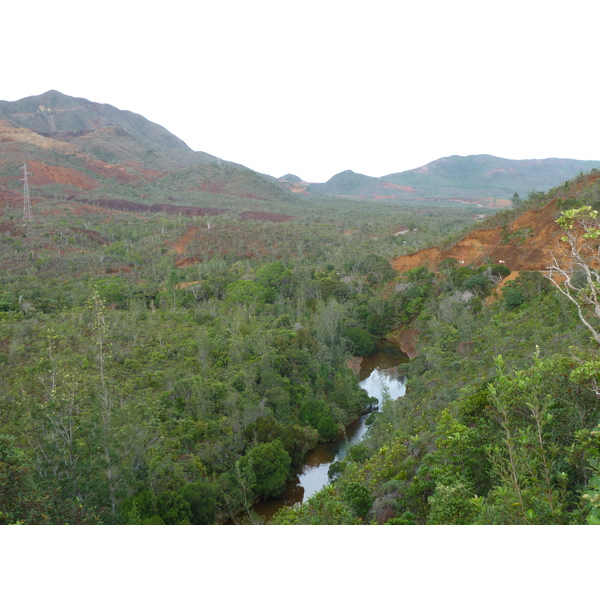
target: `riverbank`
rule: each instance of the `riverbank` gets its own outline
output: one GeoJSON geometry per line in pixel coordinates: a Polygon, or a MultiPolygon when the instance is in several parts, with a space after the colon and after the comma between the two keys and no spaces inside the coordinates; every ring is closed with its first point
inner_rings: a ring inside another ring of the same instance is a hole
{"type": "Polygon", "coordinates": [[[397,345],[401,350],[404,353],[408,356],[410,360],[418,356],[416,345],[418,333],[415,327],[407,326],[400,326],[387,335],[386,339],[393,344],[397,345]]]}
{"type": "MultiPolygon", "coordinates": [[[[287,485],[282,496],[257,503],[251,509],[264,518],[267,523],[280,508],[301,504],[329,483],[329,468],[332,463],[343,458],[351,446],[361,441],[367,431],[366,419],[367,415],[363,415],[348,426],[345,433],[332,442],[320,443],[306,454],[302,465],[292,480],[287,485]]],[[[398,345],[383,339],[378,346],[378,351],[372,355],[364,358],[356,357],[351,361],[352,367],[359,376],[359,386],[379,402],[375,410],[380,410],[385,397],[397,398],[405,394],[405,379],[398,373],[398,367],[409,361],[409,357],[398,349],[398,345]]]]}

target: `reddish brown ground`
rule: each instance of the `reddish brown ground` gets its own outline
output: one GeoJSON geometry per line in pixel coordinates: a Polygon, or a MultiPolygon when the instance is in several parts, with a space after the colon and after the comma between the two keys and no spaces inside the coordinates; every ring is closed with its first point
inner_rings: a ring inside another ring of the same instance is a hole
{"type": "Polygon", "coordinates": [[[354,371],[357,375],[360,373],[361,365],[363,361],[363,357],[351,357],[347,362],[347,367],[354,371]]]}
{"type": "Polygon", "coordinates": [[[94,159],[90,159],[85,162],[85,166],[90,170],[102,177],[108,179],[112,179],[118,182],[128,184],[140,182],[140,177],[127,171],[123,165],[113,165],[94,159]]]}
{"type": "Polygon", "coordinates": [[[178,268],[182,268],[190,266],[198,262],[200,262],[200,258],[187,257],[185,258],[179,259],[175,261],[175,266],[178,268]]]}
{"type": "Polygon", "coordinates": [[[31,183],[35,185],[61,184],[74,186],[88,191],[95,189],[98,185],[96,181],[90,177],[74,169],[46,165],[35,161],[27,162],[28,169],[32,174],[31,183]]]}
{"type": "Polygon", "coordinates": [[[475,231],[469,234],[447,251],[434,247],[393,259],[391,263],[394,269],[399,272],[404,272],[415,267],[426,265],[433,270],[437,269],[440,262],[449,258],[453,258],[466,265],[472,264],[477,265],[489,262],[503,262],[511,271],[530,270],[546,270],[551,261],[551,252],[556,246],[560,230],[555,222],[557,209],[555,199],[541,210],[524,213],[508,227],[508,234],[515,234],[519,231],[530,230],[532,235],[525,237],[518,235],[504,244],[502,228],[475,231]]]}
{"type": "Polygon", "coordinates": [[[83,228],[71,227],[71,230],[75,232],[84,234],[94,241],[100,245],[106,245],[110,244],[109,240],[97,231],[85,229],[83,228]]]}
{"type": "Polygon", "coordinates": [[[141,181],[153,181],[165,175],[165,173],[157,170],[147,169],[138,163],[133,161],[125,164],[110,164],[94,159],[90,159],[85,162],[85,167],[104,178],[112,179],[120,183],[128,184],[137,183],[141,181]]]}
{"type": "Polygon", "coordinates": [[[384,182],[380,185],[385,189],[397,189],[411,193],[415,193],[415,189],[409,186],[404,185],[400,185],[387,182],[384,182]]]}
{"type": "Polygon", "coordinates": [[[418,355],[416,348],[416,343],[418,335],[417,331],[414,327],[406,326],[402,326],[395,329],[385,337],[390,341],[398,345],[404,353],[408,355],[411,360],[418,355]]]}
{"type": "Polygon", "coordinates": [[[8,233],[12,237],[19,237],[24,233],[24,229],[20,225],[15,223],[11,221],[6,221],[0,224],[0,234],[8,233]]]}
{"type": "Polygon", "coordinates": [[[189,227],[185,234],[175,243],[174,248],[177,254],[185,254],[187,250],[187,246],[194,236],[200,229],[200,227],[195,226],[189,227]]]}
{"type": "Polygon", "coordinates": [[[0,210],[4,211],[4,209],[9,208],[17,208],[23,206],[23,199],[22,195],[14,191],[10,190],[6,188],[0,188],[0,210]]]}

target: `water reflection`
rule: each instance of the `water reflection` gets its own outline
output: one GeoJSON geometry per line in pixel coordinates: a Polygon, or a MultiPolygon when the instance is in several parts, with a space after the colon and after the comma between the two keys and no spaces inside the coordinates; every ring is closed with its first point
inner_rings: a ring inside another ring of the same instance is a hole
{"type": "MultiPolygon", "coordinates": [[[[328,472],[330,466],[334,461],[343,459],[351,446],[362,440],[367,431],[366,414],[353,423],[346,431],[346,437],[338,441],[320,445],[308,454],[302,471],[299,475],[299,484],[304,490],[303,502],[329,483],[328,472]]],[[[395,367],[386,369],[374,368],[368,376],[359,383],[360,387],[366,391],[372,397],[376,398],[379,402],[377,410],[381,411],[384,399],[396,399],[405,393],[405,379],[399,376],[395,367]]]]}
{"type": "MultiPolygon", "coordinates": [[[[347,453],[349,448],[363,438],[367,430],[365,414],[347,428],[345,437],[332,442],[320,444],[306,455],[303,467],[294,480],[288,483],[282,498],[265,501],[255,506],[253,510],[269,519],[281,507],[302,503],[329,483],[328,471],[330,466],[334,461],[342,459],[347,453]]],[[[378,400],[377,410],[381,411],[383,402],[387,397],[393,400],[405,395],[405,378],[397,373],[397,365],[408,360],[407,356],[394,350],[387,349],[363,360],[360,373],[360,386],[372,397],[378,400]]]]}
{"type": "Polygon", "coordinates": [[[381,410],[382,403],[385,398],[396,399],[404,395],[405,391],[405,379],[398,376],[396,367],[387,369],[374,369],[368,377],[360,382],[359,386],[367,392],[370,396],[378,399],[379,403],[379,410],[381,410]]]}

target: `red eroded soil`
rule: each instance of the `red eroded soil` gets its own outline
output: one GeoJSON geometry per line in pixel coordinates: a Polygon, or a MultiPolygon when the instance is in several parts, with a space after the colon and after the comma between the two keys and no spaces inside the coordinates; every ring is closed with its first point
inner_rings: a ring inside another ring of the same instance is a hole
{"type": "Polygon", "coordinates": [[[94,241],[100,245],[109,245],[110,243],[108,239],[98,232],[93,230],[84,229],[84,228],[71,227],[71,230],[75,232],[84,234],[94,241]]]}
{"type": "Polygon", "coordinates": [[[123,164],[110,164],[95,160],[90,160],[86,163],[86,167],[105,178],[110,178],[121,183],[136,183],[142,181],[154,181],[165,175],[163,171],[145,168],[140,164],[133,161],[123,164]]]}
{"type": "Polygon", "coordinates": [[[179,259],[175,261],[175,266],[178,268],[182,268],[190,266],[201,261],[200,260],[199,258],[187,257],[185,258],[179,259]]]}
{"type": "Polygon", "coordinates": [[[406,326],[402,326],[395,329],[389,334],[386,336],[388,340],[398,345],[402,351],[412,359],[418,356],[416,348],[416,344],[418,333],[414,327],[406,326]]]}
{"type": "Polygon", "coordinates": [[[12,221],[6,221],[0,224],[0,234],[8,233],[12,237],[18,237],[22,235],[25,231],[22,227],[12,221]]]}
{"type": "Polygon", "coordinates": [[[112,179],[118,182],[128,184],[140,182],[140,177],[135,174],[128,172],[123,165],[113,165],[97,160],[91,159],[85,162],[86,169],[87,168],[103,178],[112,179]]]}
{"type": "Polygon", "coordinates": [[[175,244],[174,248],[177,254],[185,254],[187,250],[187,246],[194,236],[200,229],[200,227],[194,226],[189,228],[184,235],[175,244]]]}
{"type": "Polygon", "coordinates": [[[380,185],[385,189],[397,189],[411,193],[415,193],[416,190],[410,186],[394,184],[389,182],[384,182],[380,185]]]}
{"type": "Polygon", "coordinates": [[[23,207],[23,198],[22,194],[16,192],[5,188],[0,190],[0,209],[23,207]]]}
{"type": "Polygon", "coordinates": [[[98,185],[96,181],[90,177],[74,169],[46,165],[35,161],[29,161],[27,164],[28,168],[32,175],[30,182],[36,185],[41,185],[58,184],[69,185],[89,191],[95,189],[98,185]]]}
{"type": "Polygon", "coordinates": [[[504,233],[501,227],[489,230],[480,230],[470,233],[448,250],[443,250],[433,247],[393,259],[391,263],[395,271],[402,272],[425,265],[435,271],[442,260],[453,258],[466,265],[472,264],[477,265],[489,262],[503,262],[511,271],[530,270],[543,271],[552,262],[551,253],[556,247],[560,231],[555,222],[556,216],[556,199],[542,209],[525,213],[512,223],[504,233]]]}

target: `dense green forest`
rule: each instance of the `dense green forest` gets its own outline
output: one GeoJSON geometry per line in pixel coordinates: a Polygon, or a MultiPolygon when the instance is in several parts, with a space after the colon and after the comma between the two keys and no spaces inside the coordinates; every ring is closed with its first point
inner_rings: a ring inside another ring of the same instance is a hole
{"type": "MultiPolygon", "coordinates": [[[[579,268],[576,283],[583,322],[576,304],[539,273],[525,272],[497,292],[496,285],[510,272],[502,264],[463,265],[447,260],[436,273],[423,266],[399,275],[389,265],[392,257],[434,244],[448,244],[473,223],[473,209],[440,203],[430,208],[346,200],[306,201],[298,218],[285,222],[247,221],[232,213],[206,217],[92,210],[77,212],[56,198],[35,206],[34,221],[24,223],[17,209],[5,209],[0,231],[0,523],[206,524],[260,522],[252,507],[256,500],[279,495],[309,449],[319,442],[334,439],[371,404],[348,365],[350,356],[366,356],[395,328],[412,324],[418,331],[418,356],[405,366],[409,384],[406,397],[385,403],[382,412],[372,415],[369,436],[332,469],[332,484],[300,506],[281,510],[272,523],[352,523],[597,523],[600,513],[600,411],[597,394],[597,346],[584,322],[594,327],[595,271],[579,268]]],[[[560,208],[571,211],[599,199],[596,183],[560,208]]],[[[565,228],[586,226],[592,239],[596,230],[591,213],[571,213],[565,228]]],[[[553,190],[529,200],[541,205],[561,192],[553,190]]],[[[252,200],[239,201],[238,210],[265,209],[252,200]]]]}
{"type": "Polygon", "coordinates": [[[307,451],[320,440],[334,439],[371,401],[356,385],[356,375],[345,365],[350,355],[371,353],[376,341],[402,317],[395,295],[386,291],[396,275],[386,259],[437,239],[446,224],[456,232],[473,218],[469,209],[446,215],[447,206],[413,212],[391,205],[330,201],[329,218],[314,216],[281,223],[245,221],[233,214],[203,217],[91,210],[77,214],[76,205],[50,199],[34,207],[35,219],[24,223],[17,209],[6,208],[1,238],[0,341],[2,484],[2,523],[208,523],[255,518],[249,510],[256,499],[278,494],[307,451]],[[194,233],[179,254],[175,245],[189,232],[194,233]],[[395,237],[392,230],[407,223],[412,231],[395,237]]]}

